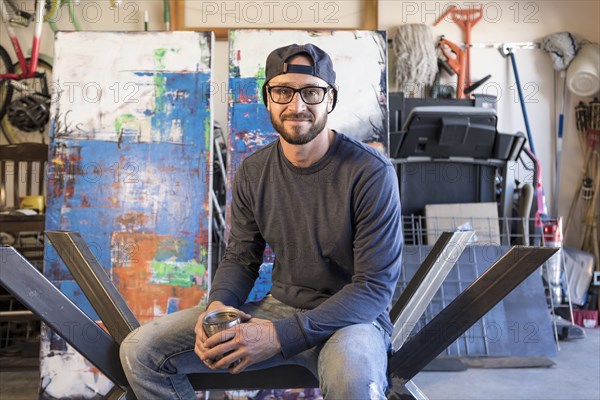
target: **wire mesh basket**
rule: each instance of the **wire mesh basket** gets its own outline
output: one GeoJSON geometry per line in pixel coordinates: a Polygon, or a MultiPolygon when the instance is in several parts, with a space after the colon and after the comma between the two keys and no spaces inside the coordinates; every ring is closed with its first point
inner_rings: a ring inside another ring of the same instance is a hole
{"type": "MultiPolygon", "coordinates": [[[[427,308],[423,316],[410,327],[415,332],[420,330],[472,283],[478,278],[513,245],[533,245],[538,246],[544,244],[542,227],[537,224],[534,218],[434,217],[412,215],[403,217],[404,250],[401,273],[395,295],[397,299],[428,254],[434,243],[442,232],[460,230],[474,230],[475,234],[427,308]]],[[[557,355],[549,309],[541,271],[531,276],[445,350],[443,356],[539,357],[557,355]]]]}
{"type": "Polygon", "coordinates": [[[497,217],[429,217],[418,215],[411,215],[402,217],[403,238],[405,245],[433,245],[442,232],[461,230],[474,230],[475,234],[471,244],[488,245],[531,245],[539,246],[543,244],[542,229],[536,222],[535,218],[497,217]]]}

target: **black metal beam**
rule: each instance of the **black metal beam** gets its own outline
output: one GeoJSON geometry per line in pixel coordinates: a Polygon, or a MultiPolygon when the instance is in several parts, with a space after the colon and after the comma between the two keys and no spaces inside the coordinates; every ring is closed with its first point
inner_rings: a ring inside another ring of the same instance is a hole
{"type": "Polygon", "coordinates": [[[121,387],[127,387],[128,383],[119,359],[119,344],[93,321],[13,248],[8,246],[0,246],[0,284],[30,310],[83,356],[95,366],[110,380],[121,387]]]}
{"type": "Polygon", "coordinates": [[[319,380],[307,369],[298,365],[282,365],[275,367],[253,371],[247,371],[237,375],[233,375],[226,373],[188,374],[188,377],[195,390],[228,390],[277,389],[300,388],[319,388],[319,380]]]}
{"type": "Polygon", "coordinates": [[[106,327],[117,343],[121,344],[129,333],[141,325],[109,277],[79,233],[66,231],[45,231],[46,235],[67,267],[106,327]]]}
{"type": "Polygon", "coordinates": [[[390,359],[388,365],[388,372],[404,381],[410,380],[446,348],[466,331],[557,251],[559,249],[550,247],[539,248],[520,246],[515,246],[506,253],[415,335],[406,342],[390,359]]]}

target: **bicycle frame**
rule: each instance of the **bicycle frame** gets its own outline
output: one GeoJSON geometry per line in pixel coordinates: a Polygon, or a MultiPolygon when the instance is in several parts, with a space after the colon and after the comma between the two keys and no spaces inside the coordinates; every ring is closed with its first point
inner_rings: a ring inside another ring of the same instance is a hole
{"type": "Polygon", "coordinates": [[[6,1],[0,1],[0,16],[6,23],[6,29],[13,47],[18,59],[18,62],[22,72],[19,74],[14,73],[6,74],[0,74],[0,79],[12,79],[17,80],[36,77],[36,72],[38,65],[38,60],[40,52],[41,36],[43,25],[43,15],[45,4],[45,0],[37,0],[36,4],[34,21],[35,25],[30,62],[28,63],[22,49],[16,34],[15,30],[11,25],[6,1]]]}
{"type": "Polygon", "coordinates": [[[45,15],[45,20],[49,25],[53,32],[58,32],[59,28],[55,20],[56,16],[59,15],[60,9],[66,4],[68,12],[69,16],[69,19],[75,31],[80,31],[81,27],[79,23],[76,15],[75,6],[75,2],[80,0],[59,0],[56,8],[53,13],[45,15]]]}

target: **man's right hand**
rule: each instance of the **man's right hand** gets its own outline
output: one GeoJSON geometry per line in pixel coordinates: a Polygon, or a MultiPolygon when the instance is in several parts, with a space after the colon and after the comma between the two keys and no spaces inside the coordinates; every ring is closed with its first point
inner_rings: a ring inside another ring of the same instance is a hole
{"type": "MultiPolygon", "coordinates": [[[[208,337],[204,331],[202,322],[204,317],[207,313],[217,309],[228,307],[222,303],[218,301],[212,301],[209,305],[205,311],[199,315],[195,328],[196,339],[195,344],[195,352],[202,361],[210,368],[212,368],[212,364],[216,361],[208,358],[207,359],[206,352],[211,349],[206,344],[208,337]]],[[[250,319],[252,317],[242,311],[238,310],[240,314],[240,318],[243,322],[250,319]]],[[[224,338],[225,341],[228,338],[224,338]]]]}

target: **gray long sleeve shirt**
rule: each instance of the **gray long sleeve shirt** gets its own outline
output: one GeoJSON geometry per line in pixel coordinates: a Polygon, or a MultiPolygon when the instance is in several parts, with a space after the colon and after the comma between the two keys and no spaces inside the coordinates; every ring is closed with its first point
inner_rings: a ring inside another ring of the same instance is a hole
{"type": "Polygon", "coordinates": [[[338,329],[352,324],[377,322],[390,334],[392,329],[388,311],[400,270],[402,243],[401,215],[397,176],[390,161],[371,148],[338,132],[334,141],[323,158],[308,168],[297,168],[285,158],[278,140],[252,154],[242,162],[235,176],[232,192],[231,227],[227,249],[214,278],[209,302],[218,300],[227,305],[238,307],[244,303],[255,282],[267,242],[275,255],[271,293],[279,301],[302,310],[292,316],[274,323],[284,357],[288,358],[325,341],[338,329]]]}

